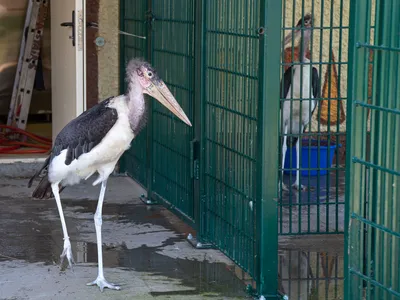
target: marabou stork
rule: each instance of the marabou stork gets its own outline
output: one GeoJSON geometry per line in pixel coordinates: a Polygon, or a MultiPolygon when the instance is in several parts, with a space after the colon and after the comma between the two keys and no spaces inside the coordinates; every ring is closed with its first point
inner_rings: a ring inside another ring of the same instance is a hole
{"type": "MultiPolygon", "coordinates": [[[[300,135],[308,124],[317,105],[318,98],[320,97],[320,88],[319,77],[317,69],[313,66],[311,72],[310,60],[306,58],[306,53],[309,48],[313,22],[311,14],[307,14],[297,23],[294,35],[294,40],[303,33],[303,37],[299,39],[302,44],[300,56],[300,63],[289,67],[285,72],[281,84],[281,99],[289,99],[281,102],[282,117],[281,130],[283,134],[282,159],[282,186],[284,190],[289,190],[283,183],[283,171],[286,153],[287,153],[287,143],[291,146],[296,142],[297,162],[296,182],[292,185],[297,189],[304,189],[303,185],[300,185],[300,173],[299,169],[300,161],[300,155],[299,151],[300,145],[300,139],[297,137],[292,137],[287,141],[287,134],[293,134],[300,135]],[[292,105],[290,99],[294,99],[292,105]]],[[[293,33],[289,33],[284,42],[285,46],[291,42],[293,33]]]]}
{"type": "Polygon", "coordinates": [[[99,175],[92,185],[102,183],[96,211],[94,215],[98,254],[98,275],[96,279],[86,285],[97,285],[102,292],[104,288],[119,290],[119,286],[107,282],[103,272],[101,227],[102,223],[102,210],[107,181],[108,177],[113,171],[120,157],[130,146],[131,142],[146,125],[146,108],[144,94],[152,96],[165,106],[186,124],[191,126],[189,119],[167,87],[150,64],[141,59],[133,59],[128,63],[126,71],[128,84],[128,90],[126,94],[106,99],[90,109],[84,112],[65,126],[56,137],[51,153],[40,170],[30,179],[28,186],[30,187],[34,178],[40,175],[43,170],[45,174],[31,196],[38,199],[49,198],[53,195],[56,201],[61,221],[64,239],[63,251],[61,255],[61,264],[66,256],[70,267],[72,267],[73,259],[70,242],[64,217],[59,192],[66,186],[77,184],[83,179],[87,179],[97,171],[99,175]]]}

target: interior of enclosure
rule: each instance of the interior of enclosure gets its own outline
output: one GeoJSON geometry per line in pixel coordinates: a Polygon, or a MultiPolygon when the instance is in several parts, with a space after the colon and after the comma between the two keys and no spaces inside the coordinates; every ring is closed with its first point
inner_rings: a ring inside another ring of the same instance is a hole
{"type": "Polygon", "coordinates": [[[350,1],[293,1],[283,1],[281,77],[281,108],[280,131],[281,135],[280,154],[281,159],[280,168],[278,226],[280,241],[279,261],[280,291],[291,299],[342,299],[344,295],[344,243],[345,199],[346,115],[348,71],[348,52],[350,1]],[[295,235],[304,235],[305,248],[299,240],[292,240],[295,235]],[[319,235],[313,238],[308,234],[330,234],[330,237],[319,235]],[[300,187],[296,187],[296,178],[300,187]]]}
{"type": "MultiPolygon", "coordinates": [[[[144,56],[152,62],[193,122],[193,128],[188,128],[159,105],[149,100],[151,124],[134,142],[121,161],[121,171],[126,172],[148,189],[150,199],[164,203],[180,215],[196,229],[200,247],[217,247],[242,268],[253,287],[259,287],[261,268],[259,258],[260,241],[275,243],[274,237],[279,236],[277,268],[279,293],[293,299],[343,299],[345,270],[344,265],[345,232],[346,228],[345,194],[349,179],[344,176],[350,170],[348,136],[357,136],[362,131],[370,147],[359,146],[368,153],[372,142],[368,134],[374,121],[368,109],[363,113],[362,126],[349,134],[347,126],[353,122],[347,110],[350,90],[347,85],[357,62],[349,60],[351,1],[337,0],[282,0],[281,29],[275,28],[281,36],[280,72],[261,74],[262,52],[260,42],[263,32],[263,1],[256,0],[212,1],[155,0],[129,1],[121,0],[121,29],[150,37],[146,41],[124,36],[121,40],[121,79],[126,63],[131,57],[144,56]],[[269,228],[278,228],[276,233],[269,236],[260,229],[260,184],[260,131],[280,132],[278,145],[265,142],[270,152],[275,152],[279,171],[273,178],[276,198],[277,224],[266,223],[269,228]],[[268,113],[279,115],[279,123],[265,121],[266,127],[261,128],[259,108],[262,101],[268,106],[273,101],[280,102],[276,111],[268,113]],[[259,90],[272,75],[281,78],[281,85],[267,91],[264,100],[259,90]],[[296,182],[297,172],[303,189],[299,191],[291,185],[296,182]],[[310,34],[308,47],[301,41],[310,34]],[[297,140],[300,160],[297,168],[297,140]],[[285,112],[288,129],[284,130],[285,112]],[[275,93],[277,97],[268,96],[275,93]]],[[[362,70],[363,94],[371,104],[373,97],[373,80],[379,71],[373,63],[376,58],[371,48],[362,70]]],[[[374,0],[359,4],[370,9],[366,43],[375,43],[375,17],[379,12],[374,0]]],[[[398,231],[394,223],[395,211],[388,220],[381,205],[380,218],[391,222],[391,235],[398,237],[398,231]]],[[[364,239],[358,226],[353,233],[364,239]]],[[[399,124],[392,120],[387,122],[393,129],[399,124]]],[[[393,240],[381,238],[382,247],[393,240]]],[[[274,286],[276,280],[270,277],[267,284],[274,286]]],[[[365,263],[358,253],[357,263],[365,263]]],[[[387,187],[392,179],[385,179],[387,187]]],[[[398,248],[391,248],[390,256],[398,248]]],[[[267,43],[277,43],[270,39],[267,43]]]]}

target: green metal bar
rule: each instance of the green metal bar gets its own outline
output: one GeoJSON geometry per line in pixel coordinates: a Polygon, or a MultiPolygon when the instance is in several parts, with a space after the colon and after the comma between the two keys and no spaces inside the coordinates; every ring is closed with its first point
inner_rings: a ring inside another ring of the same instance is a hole
{"type": "MultiPolygon", "coordinates": [[[[339,231],[339,189],[336,185],[336,204],[335,208],[336,214],[336,231],[339,231]]],[[[343,13],[340,13],[340,26],[341,28],[339,32],[339,40],[342,41],[343,39],[343,33],[344,29],[343,22],[343,13]]],[[[339,121],[340,119],[340,111],[338,108],[336,117],[338,121],[337,122],[337,128],[335,134],[339,135],[340,131],[339,121]]],[[[339,51],[338,60],[341,63],[343,56],[342,51],[343,53],[343,43],[340,43],[338,51],[339,51]]],[[[340,65],[337,65],[338,71],[338,76],[337,81],[340,83],[342,79],[342,69],[340,65]]],[[[339,154],[339,150],[340,149],[336,148],[335,152],[337,159],[337,166],[339,166],[339,159],[338,161],[339,154]]],[[[344,0],[340,0],[340,11],[343,12],[344,10],[344,0]]],[[[337,97],[339,98],[342,92],[341,89],[341,83],[338,86],[338,92],[337,97]]],[[[336,183],[340,182],[339,181],[339,167],[336,173],[336,183]]],[[[339,136],[336,139],[336,143],[341,142],[339,136]]],[[[344,223],[344,227],[348,224],[344,223]]],[[[348,61],[348,56],[346,60],[348,61]]],[[[336,100],[339,101],[339,99],[336,100]]],[[[346,215],[346,209],[345,212],[346,215]]]]}
{"type": "Polygon", "coordinates": [[[387,108],[382,106],[370,104],[366,103],[362,101],[354,101],[354,103],[355,105],[364,107],[370,109],[382,112],[386,112],[391,113],[398,115],[400,115],[400,109],[395,109],[387,108]]]}
{"type": "Polygon", "coordinates": [[[174,23],[185,24],[194,24],[194,22],[192,21],[187,20],[183,20],[167,18],[161,18],[157,17],[155,20],[158,22],[174,23]]]}
{"type": "Polygon", "coordinates": [[[398,232],[391,230],[384,226],[377,223],[373,222],[368,219],[364,218],[361,216],[354,213],[352,213],[351,216],[352,219],[355,219],[360,221],[374,228],[378,229],[391,235],[394,237],[400,238],[400,232],[398,232]]]}
{"type": "MultiPolygon", "coordinates": [[[[147,154],[146,159],[147,179],[146,177],[147,196],[150,201],[152,197],[153,171],[153,142],[152,144],[153,138],[153,108],[154,104],[152,99],[146,99],[148,107],[148,115],[146,143],[146,152],[147,154]]],[[[147,61],[152,62],[153,55],[152,51],[154,35],[151,21],[150,21],[145,28],[147,40],[145,53],[147,61]]],[[[153,1],[155,0],[147,0],[147,7],[146,12],[152,11],[153,1]]]]}
{"type": "Polygon", "coordinates": [[[208,66],[208,69],[221,72],[225,74],[230,74],[244,77],[256,80],[257,78],[258,77],[247,74],[230,70],[225,69],[216,67],[208,66]]]}
{"type": "MultiPolygon", "coordinates": [[[[124,69],[125,59],[125,47],[126,43],[124,35],[119,35],[119,47],[120,51],[119,55],[119,88],[120,94],[125,93],[124,87],[125,75],[124,69]]],[[[125,31],[125,0],[119,0],[119,27],[121,31],[125,31]]],[[[118,164],[120,174],[121,173],[123,173],[127,172],[127,168],[126,155],[123,155],[120,160],[118,164]]]]}
{"type": "Polygon", "coordinates": [[[389,293],[394,296],[399,297],[400,297],[400,293],[397,292],[392,289],[388,288],[379,282],[374,280],[369,277],[366,276],[358,271],[351,268],[350,267],[349,272],[350,274],[354,274],[358,276],[369,283],[375,286],[379,287],[388,293],[389,293]]]}
{"type": "MultiPolygon", "coordinates": [[[[400,48],[390,47],[381,46],[371,45],[367,43],[358,43],[357,42],[356,47],[361,48],[365,48],[382,51],[399,52],[400,52],[400,48]]],[[[390,7],[390,5],[387,5],[387,7],[390,7]]]]}
{"type": "MultiPolygon", "coordinates": [[[[376,246],[379,242],[380,232],[373,227],[369,231],[366,225],[363,226],[368,235],[367,243],[365,243],[365,250],[367,258],[363,272],[368,276],[369,274],[374,279],[380,276],[380,267],[382,264],[379,251],[376,246]]],[[[381,183],[379,169],[367,167],[368,172],[369,170],[369,179],[366,183],[368,191],[367,205],[368,205],[367,217],[374,222],[378,222],[377,217],[379,209],[380,211],[379,202],[381,202],[377,198],[379,187],[381,183]]],[[[380,151],[378,148],[382,145],[374,145],[378,142],[380,142],[380,134],[376,132],[376,128],[375,123],[380,123],[381,115],[375,111],[370,111],[370,143],[367,148],[370,149],[369,161],[376,161],[380,151]]],[[[382,57],[373,53],[374,62],[373,65],[373,92],[370,101],[373,102],[380,101],[378,94],[380,89],[377,74],[379,71],[380,65],[382,62],[382,57]]],[[[381,6],[376,0],[374,32],[374,43],[378,43],[379,38],[381,35],[382,26],[379,22],[381,11],[381,6]]],[[[377,292],[374,286],[367,282],[366,293],[367,300],[379,297],[376,293],[377,292]]],[[[366,41],[370,43],[371,37],[366,41]]],[[[365,52],[369,49],[365,48],[365,52]]],[[[364,108],[363,113],[366,112],[364,108]]]]}
{"type": "Polygon", "coordinates": [[[207,101],[206,103],[211,106],[212,106],[223,109],[225,111],[227,111],[240,116],[248,119],[254,121],[258,120],[257,119],[253,117],[246,115],[242,113],[229,108],[223,106],[218,104],[212,103],[207,101]]]}
{"type": "MultiPolygon", "coordinates": [[[[373,79],[377,80],[377,87],[379,91],[375,104],[384,106],[388,106],[388,100],[390,96],[391,88],[389,84],[393,75],[391,70],[390,51],[382,51],[375,54],[380,61],[378,72],[382,75],[373,79]]],[[[374,162],[382,166],[387,165],[386,163],[393,155],[391,152],[388,157],[387,148],[387,143],[391,140],[391,136],[385,138],[387,131],[389,118],[383,113],[376,113],[381,120],[374,123],[371,127],[371,133],[377,136],[377,141],[380,145],[375,154],[374,158],[374,162]]],[[[387,270],[391,261],[387,256],[387,250],[391,248],[387,244],[386,236],[379,229],[377,236],[377,240],[374,246],[376,253],[377,267],[375,271],[375,278],[384,284],[388,286],[390,278],[387,270]]],[[[387,1],[377,1],[381,13],[377,15],[377,26],[379,25],[378,35],[376,43],[380,45],[390,45],[390,41],[392,34],[392,27],[391,12],[394,4],[390,5],[387,1]]],[[[372,192],[377,202],[378,209],[376,219],[378,223],[388,227],[387,215],[389,211],[386,205],[391,188],[386,184],[387,173],[375,171],[380,175],[378,188],[372,192]]],[[[387,300],[381,289],[379,296],[382,300],[387,300]]],[[[396,28],[396,35],[398,29],[396,28]]]]}
{"type": "Polygon", "coordinates": [[[364,160],[360,159],[356,157],[353,157],[352,160],[353,162],[361,164],[370,168],[388,173],[393,175],[400,176],[400,171],[391,170],[391,169],[384,167],[382,167],[379,165],[367,162],[364,160]]]}
{"type": "MultiPolygon", "coordinates": [[[[124,87],[125,75],[124,69],[125,59],[125,48],[126,44],[125,35],[119,35],[119,44],[120,54],[119,65],[120,75],[119,82],[120,82],[119,86],[120,94],[125,93],[124,87]]],[[[125,31],[125,0],[119,0],[120,11],[119,14],[119,27],[121,31],[125,31]]]]}
{"type": "Polygon", "coordinates": [[[349,68],[353,68],[355,72],[349,72],[348,81],[347,119],[346,124],[346,146],[348,155],[346,155],[346,187],[350,187],[345,190],[345,222],[346,226],[345,235],[345,255],[344,259],[345,269],[345,278],[344,285],[345,299],[360,299],[361,294],[359,288],[359,284],[353,283],[353,279],[350,272],[350,268],[353,264],[353,260],[358,258],[353,253],[362,254],[360,245],[357,242],[357,237],[355,236],[358,232],[353,222],[350,222],[350,211],[362,212],[362,207],[358,206],[357,198],[361,196],[361,192],[362,170],[352,162],[352,156],[356,153],[360,158],[362,154],[360,145],[361,137],[356,134],[356,130],[362,125],[362,119],[356,117],[355,107],[353,102],[357,97],[362,95],[362,88],[358,82],[359,74],[364,74],[363,64],[358,63],[366,56],[364,54],[359,60],[359,50],[356,49],[355,44],[361,38],[368,23],[367,16],[367,6],[365,1],[350,0],[350,17],[349,48],[348,52],[349,62],[349,68]]]}
{"type": "Polygon", "coordinates": [[[179,56],[190,58],[193,58],[193,55],[191,55],[184,53],[176,51],[174,51],[163,49],[159,49],[154,47],[153,50],[153,52],[159,52],[166,53],[174,55],[179,56]]]}
{"type": "MultiPolygon", "coordinates": [[[[322,66],[321,62],[323,61],[322,52],[323,54],[323,44],[321,41],[319,44],[319,49],[318,70],[319,76],[322,77],[322,66]]],[[[317,219],[318,233],[321,229],[320,227],[321,221],[321,207],[320,203],[317,203],[317,219]]],[[[323,178],[320,177],[322,176],[317,176],[317,199],[320,199],[322,191],[321,190],[321,182],[323,178]]],[[[320,119],[321,117],[320,110],[318,110],[318,121],[317,133],[322,131],[320,119]]],[[[321,158],[320,151],[318,151],[317,154],[317,167],[320,168],[320,162],[321,158]]],[[[321,12],[325,11],[325,2],[326,1],[322,0],[320,6],[321,4],[320,10],[321,12]]],[[[323,41],[324,39],[324,34],[325,30],[321,29],[320,30],[320,40],[323,41]]],[[[325,24],[324,20],[325,16],[325,14],[321,14],[320,23],[321,24],[325,24]]],[[[321,146],[321,139],[319,135],[318,137],[317,146],[319,150],[321,146]]],[[[328,114],[329,116],[329,111],[328,114]]]]}
{"type": "Polygon", "coordinates": [[[205,169],[204,156],[205,146],[204,141],[205,119],[204,94],[204,88],[205,84],[204,75],[204,64],[205,54],[204,50],[205,42],[205,1],[201,0],[197,0],[195,3],[195,30],[194,34],[195,36],[194,55],[195,59],[194,63],[195,69],[194,79],[197,84],[194,85],[194,110],[193,114],[194,118],[195,130],[194,137],[200,142],[199,157],[199,180],[195,181],[194,186],[194,216],[197,233],[197,239],[201,242],[205,242],[206,231],[205,204],[203,197],[205,189],[205,169]]]}
{"type": "Polygon", "coordinates": [[[230,32],[219,30],[208,30],[207,32],[211,34],[224,35],[239,37],[251,38],[258,39],[258,35],[254,34],[244,34],[232,32],[230,32]]]}
{"type": "Polygon", "coordinates": [[[259,58],[259,93],[258,110],[257,183],[257,217],[258,245],[259,283],[257,287],[260,295],[264,295],[266,299],[277,299],[277,279],[278,275],[277,258],[278,231],[277,222],[277,181],[279,154],[279,130],[279,101],[275,100],[280,98],[280,84],[278,75],[280,68],[281,45],[280,41],[281,37],[280,30],[276,30],[276,26],[281,29],[282,2],[278,0],[261,0],[261,6],[260,27],[265,28],[267,33],[260,35],[259,58]],[[269,145],[277,145],[272,147],[269,145]]]}

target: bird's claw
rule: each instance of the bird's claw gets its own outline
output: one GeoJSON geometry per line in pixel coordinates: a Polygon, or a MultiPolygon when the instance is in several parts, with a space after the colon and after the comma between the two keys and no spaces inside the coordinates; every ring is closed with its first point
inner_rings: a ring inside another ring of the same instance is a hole
{"type": "Polygon", "coordinates": [[[303,191],[306,190],[306,187],[300,184],[296,183],[295,183],[291,186],[297,190],[303,191]]]}
{"type": "Polygon", "coordinates": [[[279,193],[282,189],[282,191],[286,191],[287,193],[289,191],[288,187],[283,182],[279,182],[279,193]]]}
{"type": "Polygon", "coordinates": [[[69,264],[69,267],[73,270],[74,259],[72,253],[71,244],[68,237],[64,241],[64,245],[62,254],[60,255],[61,261],[60,265],[62,266],[64,260],[66,256],[69,264]]]}
{"type": "Polygon", "coordinates": [[[107,288],[115,290],[119,290],[122,289],[118,286],[112,283],[108,283],[104,278],[98,278],[92,282],[88,283],[87,282],[87,286],[97,285],[100,289],[101,292],[103,292],[104,288],[107,288]]]}

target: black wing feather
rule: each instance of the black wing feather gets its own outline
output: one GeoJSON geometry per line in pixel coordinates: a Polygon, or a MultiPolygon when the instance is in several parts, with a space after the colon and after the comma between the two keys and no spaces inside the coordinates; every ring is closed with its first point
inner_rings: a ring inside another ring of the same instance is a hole
{"type": "Polygon", "coordinates": [[[118,118],[118,114],[116,110],[107,106],[114,97],[110,97],[86,111],[66,125],[57,136],[52,150],[51,159],[60,154],[61,150],[62,151],[68,148],[65,163],[68,166],[74,159],[78,159],[82,154],[90,152],[94,147],[98,145],[107,133],[114,125],[118,118]]]}
{"type": "Polygon", "coordinates": [[[312,111],[312,115],[314,112],[314,111],[318,105],[320,100],[321,95],[321,91],[320,84],[319,75],[317,69],[314,67],[313,66],[312,73],[312,88],[313,96],[316,101],[316,105],[314,107],[312,111]]]}
{"type": "MultiPolygon", "coordinates": [[[[282,84],[282,80],[281,83],[281,92],[280,97],[281,99],[285,99],[287,96],[289,89],[291,85],[292,77],[292,67],[290,67],[285,71],[283,79],[283,87],[282,84]]],[[[280,101],[280,107],[282,110],[282,101],[280,101]]]]}

